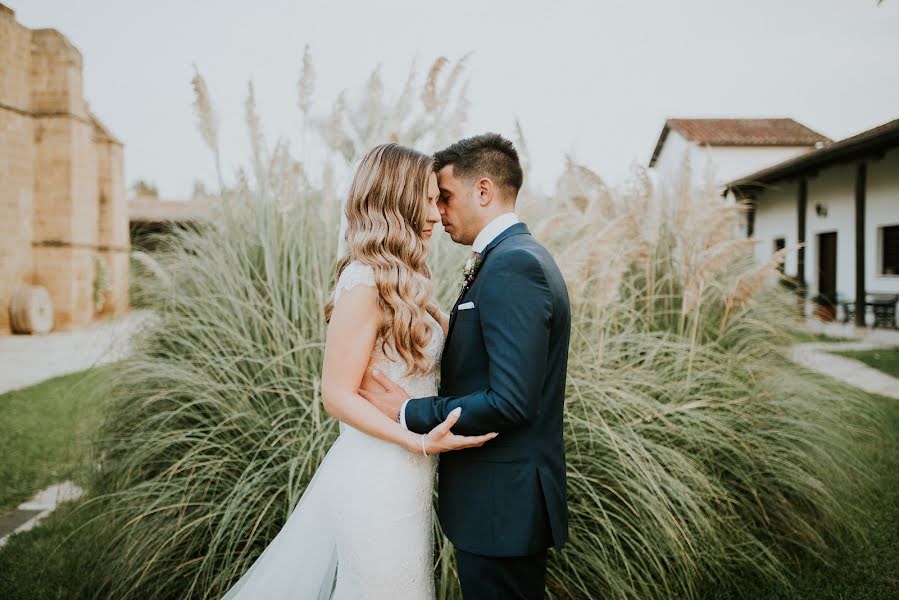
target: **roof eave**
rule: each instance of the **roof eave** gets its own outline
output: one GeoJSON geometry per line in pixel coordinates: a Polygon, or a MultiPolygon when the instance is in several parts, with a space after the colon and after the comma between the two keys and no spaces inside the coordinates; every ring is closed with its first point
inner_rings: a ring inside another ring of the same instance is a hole
{"type": "Polygon", "coordinates": [[[649,167],[653,167],[658,158],[658,157],[670,131],[669,121],[666,121],[665,125],[664,125],[648,165],[649,167]]]}
{"type": "Polygon", "coordinates": [[[899,119],[802,155],[792,158],[726,184],[725,190],[747,191],[753,188],[759,189],[776,182],[794,177],[805,172],[813,171],[836,164],[849,162],[875,156],[899,145],[899,119]],[[875,133],[878,129],[883,130],[875,133]]]}

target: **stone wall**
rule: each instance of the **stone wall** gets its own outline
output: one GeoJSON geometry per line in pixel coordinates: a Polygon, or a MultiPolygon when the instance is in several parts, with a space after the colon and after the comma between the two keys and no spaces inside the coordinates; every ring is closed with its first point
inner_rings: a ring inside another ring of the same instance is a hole
{"type": "Polygon", "coordinates": [[[0,192],[0,331],[8,330],[7,306],[12,292],[17,286],[30,280],[32,269],[32,255],[31,251],[34,172],[33,120],[30,116],[30,79],[31,32],[16,23],[12,11],[0,4],[0,192]]]}
{"type": "Polygon", "coordinates": [[[29,29],[16,22],[14,12],[0,3],[0,333],[9,333],[8,307],[11,296],[19,285],[30,283],[46,286],[54,303],[55,329],[63,330],[85,326],[97,316],[93,296],[98,257],[105,265],[110,289],[106,294],[102,314],[118,315],[127,309],[129,229],[125,194],[123,148],[89,109],[83,97],[82,55],[59,31],[51,29],[29,29]]]}

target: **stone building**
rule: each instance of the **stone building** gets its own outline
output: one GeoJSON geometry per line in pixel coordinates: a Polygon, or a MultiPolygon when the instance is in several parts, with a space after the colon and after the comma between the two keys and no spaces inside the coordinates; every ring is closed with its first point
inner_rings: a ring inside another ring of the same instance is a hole
{"type": "Polygon", "coordinates": [[[12,296],[21,285],[45,286],[52,302],[56,331],[83,327],[100,315],[117,315],[128,308],[129,221],[125,192],[123,146],[91,112],[83,96],[82,55],[63,34],[53,29],[30,29],[17,22],[13,11],[0,3],[0,334],[10,332],[9,307],[12,296]],[[95,286],[105,279],[107,286],[100,311],[95,300],[95,286]]]}

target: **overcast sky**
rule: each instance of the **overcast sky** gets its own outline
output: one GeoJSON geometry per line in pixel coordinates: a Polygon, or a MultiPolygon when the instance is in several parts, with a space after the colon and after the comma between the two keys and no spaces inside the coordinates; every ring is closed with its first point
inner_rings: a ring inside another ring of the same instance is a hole
{"type": "Polygon", "coordinates": [[[126,145],[126,181],[143,178],[157,184],[163,197],[187,197],[195,179],[214,182],[213,162],[195,127],[190,82],[194,62],[207,79],[221,119],[225,175],[246,161],[248,146],[242,113],[247,81],[253,79],[266,134],[293,136],[297,128],[296,85],[304,45],[309,43],[317,69],[316,101],[327,107],[342,88],[358,89],[375,66],[382,62],[387,88],[399,88],[415,54],[426,64],[441,54],[455,59],[470,51],[470,121],[466,131],[472,134],[490,130],[511,134],[516,116],[522,123],[534,161],[531,181],[548,190],[562,168],[565,154],[571,154],[617,185],[634,162],[646,164],[666,117],[792,117],[835,140],[899,117],[899,0],[813,0],[594,0],[590,1],[456,0],[303,1],[153,0],[0,0],[17,12],[18,21],[32,28],[53,27],[67,35],[84,55],[85,95],[96,113],[126,145]]]}

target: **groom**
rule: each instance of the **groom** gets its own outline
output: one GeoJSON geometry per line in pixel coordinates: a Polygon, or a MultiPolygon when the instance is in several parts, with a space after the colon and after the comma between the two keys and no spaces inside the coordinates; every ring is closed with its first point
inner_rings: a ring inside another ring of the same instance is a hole
{"type": "Polygon", "coordinates": [[[470,436],[499,431],[498,438],[480,447],[442,454],[439,463],[439,517],[443,530],[455,547],[463,595],[469,599],[543,598],[548,547],[561,548],[567,539],[566,472],[563,439],[563,407],[570,328],[570,307],[565,282],[553,258],[513,212],[523,175],[514,144],[497,134],[489,133],[462,140],[435,155],[441,196],[438,205],[445,230],[457,244],[471,245],[474,251],[464,274],[464,285],[450,315],[449,329],[442,357],[439,395],[412,399],[386,376],[374,374],[386,393],[363,393],[380,410],[415,432],[426,433],[442,422],[455,407],[463,407],[453,432],[470,436]]]}

